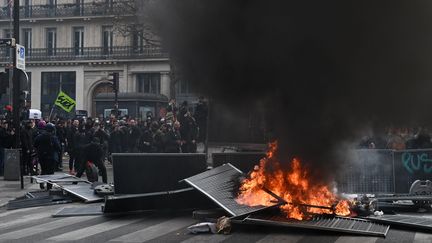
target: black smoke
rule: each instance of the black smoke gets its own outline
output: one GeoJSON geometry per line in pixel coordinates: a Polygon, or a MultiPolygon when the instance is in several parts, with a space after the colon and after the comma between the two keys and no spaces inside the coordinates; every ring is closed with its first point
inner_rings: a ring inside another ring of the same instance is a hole
{"type": "Polygon", "coordinates": [[[336,170],[338,162],[333,156],[333,151],[355,135],[358,130],[370,124],[379,129],[386,125],[423,125],[429,123],[432,115],[432,13],[432,1],[325,1],[319,0],[297,1],[227,0],[194,0],[168,1],[160,0],[152,10],[153,19],[164,44],[178,64],[183,74],[198,90],[211,96],[220,102],[224,102],[248,109],[254,109],[255,101],[264,102],[268,119],[280,144],[280,151],[283,156],[296,156],[307,162],[323,175],[329,175],[336,170]]]}

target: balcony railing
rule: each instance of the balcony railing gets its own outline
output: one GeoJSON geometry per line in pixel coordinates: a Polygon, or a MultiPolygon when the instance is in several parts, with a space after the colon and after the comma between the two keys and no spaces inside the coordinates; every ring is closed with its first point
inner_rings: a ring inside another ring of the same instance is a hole
{"type": "MultiPolygon", "coordinates": [[[[50,18],[88,16],[94,16],[115,15],[126,14],[128,7],[124,7],[133,4],[133,0],[123,0],[121,1],[113,1],[112,3],[100,2],[92,2],[80,4],[76,4],[72,3],[70,4],[42,5],[38,5],[20,6],[20,18],[24,19],[35,18],[50,18]]],[[[0,8],[0,20],[5,19],[10,19],[12,13],[9,7],[5,6],[5,7],[0,8]]]]}
{"type": "MultiPolygon", "coordinates": [[[[114,60],[137,59],[160,58],[168,58],[168,53],[159,47],[149,46],[138,47],[128,46],[121,46],[119,47],[95,47],[73,48],[34,48],[26,50],[26,62],[55,61],[80,61],[103,60],[111,61],[114,60]]],[[[9,49],[5,48],[0,48],[0,62],[10,62],[9,49]]]]}

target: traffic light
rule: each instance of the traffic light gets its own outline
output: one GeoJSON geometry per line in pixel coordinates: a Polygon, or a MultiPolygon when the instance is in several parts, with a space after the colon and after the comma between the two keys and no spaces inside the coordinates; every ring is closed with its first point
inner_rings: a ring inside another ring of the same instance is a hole
{"type": "Polygon", "coordinates": [[[9,86],[9,77],[8,72],[0,72],[0,98],[1,100],[2,95],[6,94],[7,89],[9,86]]]}
{"type": "Polygon", "coordinates": [[[115,72],[111,73],[109,75],[110,78],[108,80],[112,82],[112,85],[114,92],[118,92],[119,90],[119,73],[115,72]]]}
{"type": "Polygon", "coordinates": [[[27,99],[28,91],[20,91],[19,99],[20,107],[25,107],[27,102],[27,99]]]}

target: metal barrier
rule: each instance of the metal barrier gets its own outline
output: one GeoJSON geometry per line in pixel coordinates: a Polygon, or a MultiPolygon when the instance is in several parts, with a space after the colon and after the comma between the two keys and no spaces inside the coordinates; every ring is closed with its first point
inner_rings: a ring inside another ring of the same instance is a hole
{"type": "Polygon", "coordinates": [[[391,150],[350,150],[346,155],[340,172],[337,179],[337,187],[340,192],[351,193],[392,193],[395,191],[394,180],[393,151],[391,150]]]}
{"type": "MultiPolygon", "coordinates": [[[[359,150],[350,150],[343,159],[342,167],[336,177],[337,187],[339,192],[350,193],[409,193],[410,186],[416,180],[432,180],[432,149],[410,150],[401,150],[401,151],[382,149],[361,149],[359,150]]],[[[259,160],[265,156],[263,152],[251,153],[236,152],[232,153],[212,153],[213,167],[216,167],[229,162],[247,174],[255,165],[259,164],[259,160]]]]}
{"type": "Polygon", "coordinates": [[[186,183],[179,183],[179,181],[202,172],[207,169],[206,155],[201,153],[188,154],[176,153],[113,153],[113,166],[114,188],[115,194],[140,194],[144,193],[169,191],[182,189],[188,187],[186,183]]]}
{"type": "Polygon", "coordinates": [[[363,150],[352,150],[347,157],[344,164],[345,168],[337,179],[338,183],[338,190],[342,192],[351,193],[409,193],[411,185],[415,180],[421,180],[432,179],[432,149],[404,150],[380,150],[367,149],[363,150]]]}

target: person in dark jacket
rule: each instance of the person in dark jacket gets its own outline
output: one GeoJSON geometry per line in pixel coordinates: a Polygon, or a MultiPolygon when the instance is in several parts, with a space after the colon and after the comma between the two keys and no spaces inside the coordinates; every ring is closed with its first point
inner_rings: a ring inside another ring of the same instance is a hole
{"type": "MultiPolygon", "coordinates": [[[[45,132],[43,132],[35,138],[34,145],[36,149],[41,167],[41,175],[53,175],[56,167],[56,160],[58,156],[59,151],[61,150],[59,141],[55,134],[55,127],[52,123],[48,123],[45,128],[45,132]]],[[[48,183],[47,188],[50,189],[52,188],[52,185],[48,183]]],[[[44,188],[43,184],[39,184],[42,190],[44,188]]]]}
{"type": "Polygon", "coordinates": [[[94,138],[98,138],[103,150],[103,160],[104,162],[105,158],[108,158],[108,145],[110,136],[109,135],[107,131],[105,130],[104,125],[105,124],[101,123],[99,121],[95,123],[94,128],[94,132],[93,136],[94,138]]]}
{"type": "Polygon", "coordinates": [[[207,131],[207,127],[208,107],[207,103],[204,99],[204,97],[200,96],[195,110],[194,117],[196,121],[197,125],[199,129],[198,140],[198,142],[205,142],[207,131]]]}
{"type": "Polygon", "coordinates": [[[153,133],[151,129],[151,125],[150,121],[146,122],[145,121],[145,125],[141,128],[141,136],[140,141],[141,151],[145,153],[149,153],[153,152],[152,147],[154,146],[153,137],[153,133]]]}
{"type": "Polygon", "coordinates": [[[58,171],[62,171],[62,163],[63,153],[65,149],[67,133],[65,125],[65,123],[63,120],[59,120],[57,123],[56,128],[56,134],[59,140],[61,146],[61,150],[58,155],[60,159],[57,162],[58,171]]]}
{"type": "Polygon", "coordinates": [[[28,174],[32,172],[32,168],[33,168],[31,161],[31,155],[33,151],[33,129],[32,122],[28,120],[25,124],[24,129],[22,129],[21,134],[21,140],[22,154],[24,169],[24,174],[28,175],[28,174]]]}
{"type": "Polygon", "coordinates": [[[80,165],[78,171],[76,175],[79,179],[80,178],[85,170],[86,166],[86,163],[89,161],[93,163],[98,169],[102,176],[102,181],[107,184],[107,171],[103,161],[103,151],[102,146],[100,143],[99,139],[95,137],[90,143],[84,146],[83,147],[83,160],[80,161],[80,165]]]}
{"type": "Polygon", "coordinates": [[[127,135],[128,147],[127,152],[132,153],[134,153],[139,152],[139,148],[141,133],[141,131],[137,125],[135,120],[133,119],[132,118],[129,122],[129,126],[127,130],[127,135]]]}
{"type": "Polygon", "coordinates": [[[119,153],[123,152],[122,149],[122,143],[123,135],[119,125],[117,121],[114,121],[113,125],[113,129],[110,135],[109,144],[109,149],[111,153],[119,153]]]}
{"type": "Polygon", "coordinates": [[[78,120],[74,120],[71,125],[67,128],[66,139],[66,149],[69,155],[69,172],[70,174],[74,174],[77,169],[76,165],[77,153],[78,153],[77,149],[78,145],[76,139],[77,135],[79,132],[79,122],[78,120]]]}
{"type": "Polygon", "coordinates": [[[156,121],[152,123],[151,128],[151,129],[153,133],[153,144],[154,152],[159,153],[163,153],[165,150],[165,140],[164,138],[167,132],[167,125],[165,124],[163,124],[159,127],[158,121],[157,123],[156,121]]]}
{"type": "Polygon", "coordinates": [[[197,144],[196,144],[198,136],[198,127],[196,123],[194,118],[191,116],[190,112],[187,112],[181,125],[180,130],[181,137],[183,142],[182,143],[182,152],[185,153],[195,153],[197,150],[197,144]]]}
{"type": "Polygon", "coordinates": [[[165,146],[165,152],[168,153],[179,153],[181,152],[180,148],[181,144],[181,137],[180,133],[178,129],[173,128],[171,123],[167,123],[166,125],[167,127],[167,131],[163,137],[165,146]]]}
{"type": "Polygon", "coordinates": [[[12,146],[13,137],[14,133],[13,130],[10,129],[8,125],[9,125],[7,121],[5,120],[3,120],[0,124],[0,171],[0,175],[3,175],[4,163],[3,159],[4,155],[4,149],[13,147],[12,146]]]}

